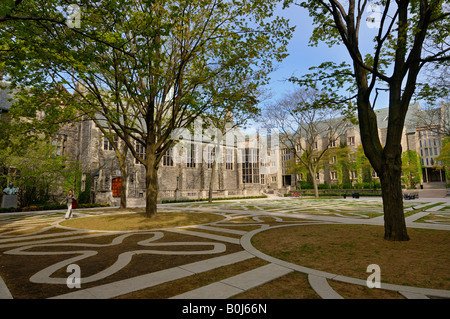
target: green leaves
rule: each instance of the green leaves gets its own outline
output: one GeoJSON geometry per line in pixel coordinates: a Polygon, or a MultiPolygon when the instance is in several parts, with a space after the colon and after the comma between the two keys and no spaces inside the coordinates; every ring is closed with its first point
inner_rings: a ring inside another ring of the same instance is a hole
{"type": "MultiPolygon", "coordinates": [[[[0,148],[0,163],[3,167],[14,168],[18,177],[14,182],[15,186],[23,190],[22,206],[39,203],[43,203],[47,202],[58,188],[63,186],[65,181],[73,179],[76,172],[77,164],[73,162],[68,162],[67,156],[57,156],[57,149],[52,143],[50,139],[35,138],[32,144],[22,145],[23,138],[19,137],[12,137],[10,146],[4,148],[0,148]]],[[[13,176],[0,176],[10,178],[13,176]]]]}
{"type": "Polygon", "coordinates": [[[402,171],[404,175],[403,181],[406,183],[408,188],[414,189],[416,184],[420,182],[422,178],[422,168],[420,159],[419,155],[416,151],[408,150],[402,153],[402,171]]]}
{"type": "Polygon", "coordinates": [[[12,12],[11,11],[15,6],[14,0],[3,0],[2,3],[2,5],[0,7],[0,17],[3,17],[8,15],[12,12]]]}

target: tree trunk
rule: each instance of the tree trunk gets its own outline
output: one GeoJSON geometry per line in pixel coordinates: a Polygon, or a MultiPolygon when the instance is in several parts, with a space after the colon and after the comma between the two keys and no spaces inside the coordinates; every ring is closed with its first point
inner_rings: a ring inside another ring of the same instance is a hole
{"type": "Polygon", "coordinates": [[[126,165],[125,167],[121,167],[121,193],[120,204],[120,208],[127,208],[127,183],[128,173],[126,170],[126,165]]]}
{"type": "Polygon", "coordinates": [[[208,202],[211,203],[212,203],[213,188],[214,178],[216,167],[216,160],[214,157],[214,160],[212,164],[211,174],[210,178],[210,182],[208,196],[208,202]]]}
{"type": "Polygon", "coordinates": [[[406,225],[403,208],[403,200],[401,184],[401,152],[394,158],[393,162],[387,159],[380,176],[380,180],[382,189],[382,193],[384,214],[384,226],[385,230],[384,239],[391,241],[408,241],[409,237],[407,233],[406,225]]]}
{"type": "Polygon", "coordinates": [[[312,183],[313,185],[315,198],[319,198],[318,185],[318,183],[316,177],[316,171],[311,169],[309,169],[310,174],[312,178],[312,183]]]}
{"type": "Polygon", "coordinates": [[[118,155],[120,165],[121,173],[121,193],[120,204],[120,208],[126,208],[127,206],[127,183],[128,173],[127,169],[126,160],[128,150],[128,146],[124,143],[123,150],[122,148],[122,152],[119,157],[118,155]]]}
{"type": "Polygon", "coordinates": [[[158,179],[157,175],[158,171],[155,165],[156,159],[154,153],[148,152],[147,153],[146,178],[146,216],[150,218],[155,217],[157,212],[158,194],[158,179]]]}

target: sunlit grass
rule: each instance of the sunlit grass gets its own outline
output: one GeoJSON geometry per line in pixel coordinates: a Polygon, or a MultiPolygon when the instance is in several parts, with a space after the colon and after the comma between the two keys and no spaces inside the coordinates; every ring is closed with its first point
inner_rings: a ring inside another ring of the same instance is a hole
{"type": "Polygon", "coordinates": [[[225,217],[216,214],[202,213],[184,213],[166,212],[164,213],[157,213],[155,217],[151,218],[146,217],[144,213],[107,214],[98,216],[92,216],[68,220],[61,223],[62,226],[94,230],[121,231],[143,230],[185,226],[201,224],[219,221],[224,219],[225,217]]]}

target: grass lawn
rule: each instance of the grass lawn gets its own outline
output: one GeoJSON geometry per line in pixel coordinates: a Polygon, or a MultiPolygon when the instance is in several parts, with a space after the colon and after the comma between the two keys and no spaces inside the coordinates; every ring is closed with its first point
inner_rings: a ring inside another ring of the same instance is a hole
{"type": "Polygon", "coordinates": [[[71,219],[61,223],[62,226],[94,230],[121,231],[129,231],[155,229],[193,225],[215,222],[226,218],[218,214],[200,213],[192,213],[158,212],[154,218],[147,218],[144,213],[124,213],[108,214],[71,219]]]}
{"type": "Polygon", "coordinates": [[[366,271],[368,264],[378,264],[381,269],[381,281],[387,283],[439,289],[450,289],[450,232],[446,231],[415,229],[407,229],[411,241],[403,242],[391,242],[383,240],[384,226],[353,225],[345,225],[332,224],[328,225],[315,225],[286,227],[268,230],[258,234],[252,239],[253,245],[258,249],[265,253],[280,259],[315,269],[365,280],[370,275],[366,271]]]}

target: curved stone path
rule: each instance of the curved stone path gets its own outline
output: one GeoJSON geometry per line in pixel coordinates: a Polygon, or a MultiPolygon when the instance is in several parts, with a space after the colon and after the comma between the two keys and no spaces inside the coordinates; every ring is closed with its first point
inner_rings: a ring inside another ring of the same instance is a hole
{"type": "MultiPolygon", "coordinates": [[[[328,284],[329,280],[365,286],[367,281],[308,268],[272,257],[257,250],[251,243],[252,236],[268,229],[301,225],[339,223],[354,224],[383,225],[382,215],[367,219],[366,213],[354,216],[345,207],[337,210],[346,214],[305,214],[303,209],[281,207],[267,208],[267,203],[255,201],[253,206],[241,210],[238,203],[234,207],[198,205],[161,205],[161,208],[168,208],[172,211],[209,212],[220,214],[225,218],[221,221],[200,225],[145,231],[91,231],[67,228],[60,225],[64,214],[58,211],[23,214],[0,214],[0,298],[23,298],[20,293],[15,293],[16,285],[13,266],[16,258],[29,261],[38,260],[46,266],[27,273],[23,268],[20,276],[22,283],[32,287],[50,287],[40,298],[115,298],[161,285],[223,267],[246,261],[256,257],[266,262],[266,264],[195,289],[183,292],[170,298],[196,299],[211,298],[229,298],[293,272],[299,272],[307,275],[309,285],[323,299],[344,299],[328,284]],[[113,248],[118,252],[110,263],[92,271],[86,276],[82,276],[80,289],[65,289],[68,274],[62,271],[72,264],[89,262],[95,258],[100,258],[105,250],[110,254],[113,248]],[[181,256],[191,262],[181,262],[168,268],[145,272],[133,272],[133,258],[146,255],[155,258],[167,258],[171,256],[181,256]],[[49,258],[48,263],[41,261],[45,257],[49,258]],[[131,275],[122,278],[127,270],[131,275]],[[182,236],[180,241],[170,239],[182,236]],[[52,287],[58,287],[52,295],[52,287]]],[[[450,298],[450,290],[429,289],[381,283],[381,288],[398,292],[408,299],[425,299],[431,297],[450,298]]],[[[427,214],[427,210],[407,217],[407,226],[450,231],[450,224],[414,222],[427,214]]],[[[75,217],[89,216],[81,210],[76,210],[75,217]]],[[[425,207],[431,203],[421,198],[421,206],[425,207]]],[[[442,208],[449,205],[447,201],[434,207],[442,208]]],[[[330,209],[324,204],[323,209],[330,209]]]]}

